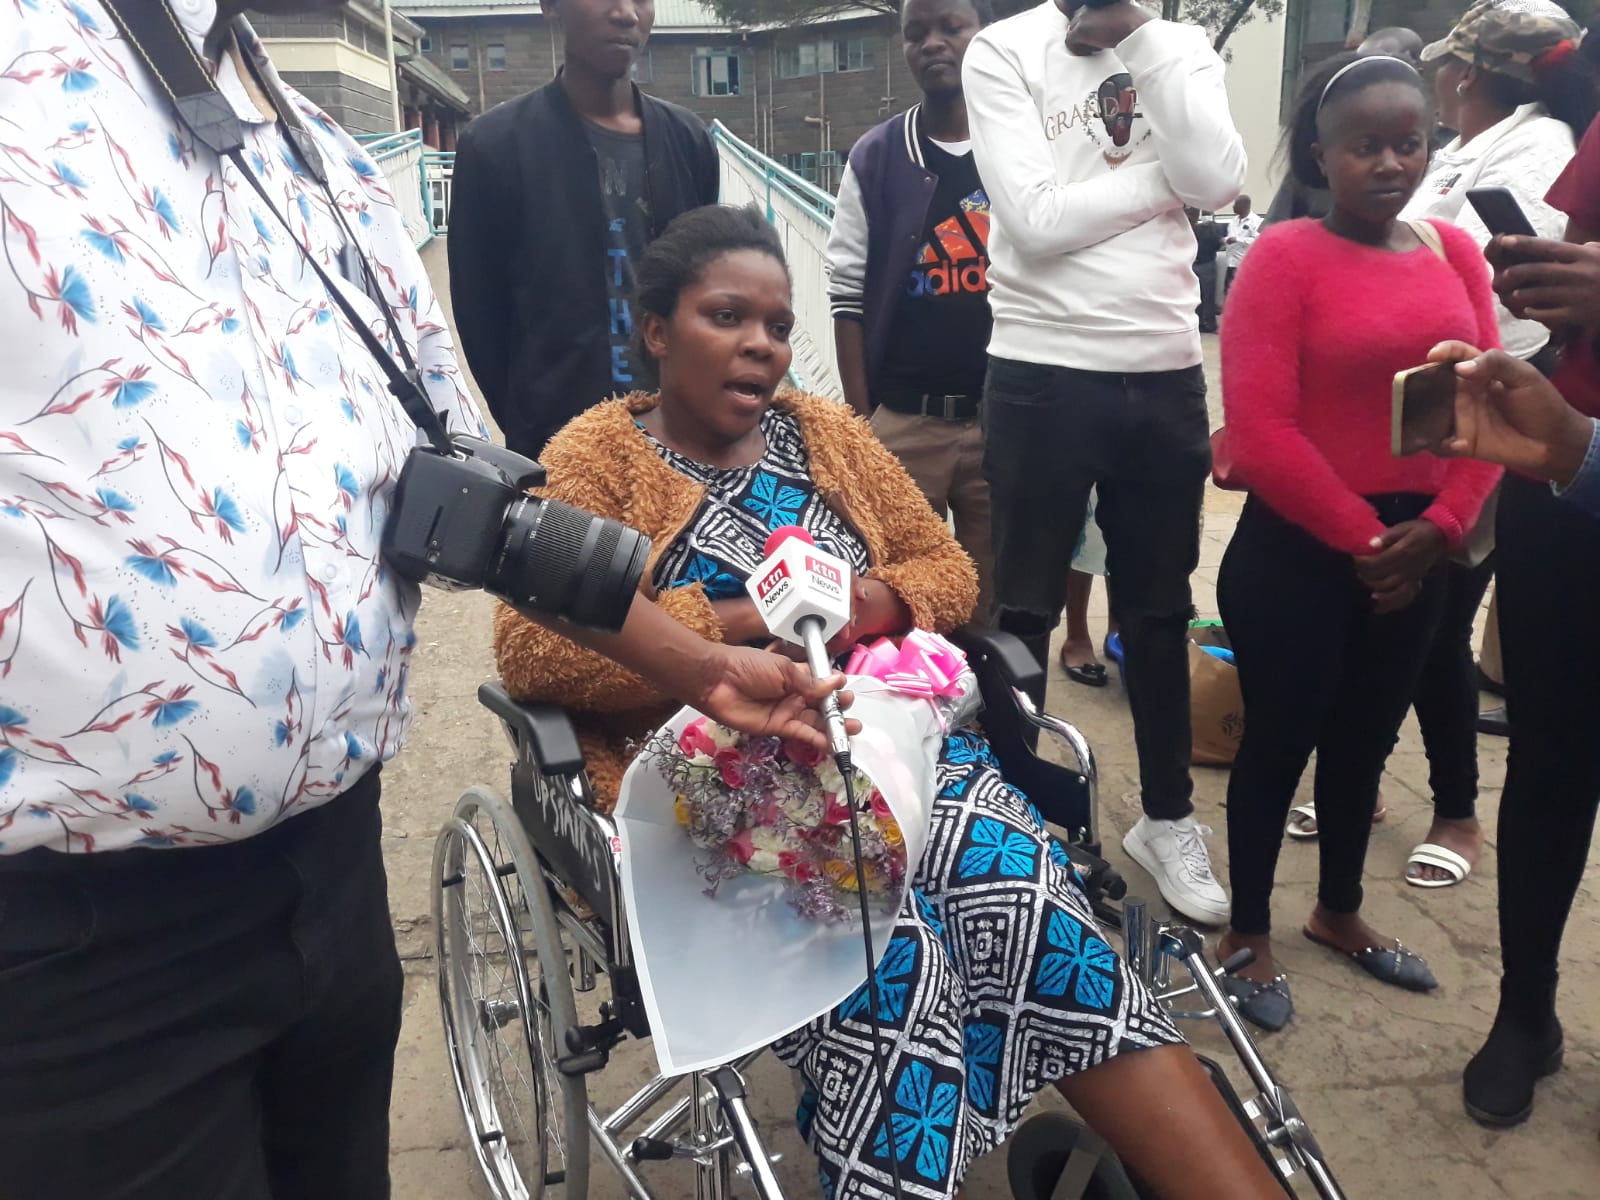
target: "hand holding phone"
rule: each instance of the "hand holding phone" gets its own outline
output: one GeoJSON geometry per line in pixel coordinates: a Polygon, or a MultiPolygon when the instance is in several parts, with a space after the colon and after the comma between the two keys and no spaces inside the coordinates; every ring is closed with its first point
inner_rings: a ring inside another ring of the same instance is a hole
{"type": "Polygon", "coordinates": [[[1456,382],[1453,362],[1436,362],[1400,371],[1394,377],[1391,402],[1391,455],[1397,458],[1434,450],[1454,436],[1456,382]]]}
{"type": "Polygon", "coordinates": [[[1505,187],[1483,187],[1470,189],[1466,193],[1466,198],[1492,235],[1512,235],[1536,238],[1537,232],[1521,208],[1513,193],[1505,187]]]}
{"type": "Polygon", "coordinates": [[[1600,329],[1600,242],[1578,243],[1539,238],[1497,238],[1490,245],[1489,260],[1496,270],[1492,286],[1512,315],[1538,321],[1554,329],[1600,329]]]}

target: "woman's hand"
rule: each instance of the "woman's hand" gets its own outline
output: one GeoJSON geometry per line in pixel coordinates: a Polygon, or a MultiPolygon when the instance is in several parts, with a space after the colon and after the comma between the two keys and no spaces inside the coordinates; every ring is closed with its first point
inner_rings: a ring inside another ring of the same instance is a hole
{"type": "Polygon", "coordinates": [[[748,595],[710,601],[721,628],[721,640],[730,645],[744,645],[763,641],[770,636],[756,603],[748,595]]]}
{"type": "Polygon", "coordinates": [[[1534,320],[1553,328],[1600,328],[1600,242],[1576,243],[1551,239],[1501,235],[1492,239],[1485,253],[1495,269],[1493,287],[1509,311],[1517,317],[1534,320]]]}
{"type": "Polygon", "coordinates": [[[1355,557],[1357,577],[1371,590],[1376,610],[1381,613],[1397,611],[1415,600],[1425,575],[1444,557],[1448,547],[1444,532],[1432,522],[1420,519],[1397,523],[1372,540],[1374,554],[1355,557]]]}
{"type": "Polygon", "coordinates": [[[1583,463],[1593,436],[1592,422],[1570,406],[1550,382],[1531,365],[1497,350],[1481,354],[1460,343],[1445,343],[1434,349],[1429,358],[1458,359],[1454,434],[1434,451],[1441,455],[1479,459],[1561,485],[1570,482],[1583,463]]]}
{"type": "Polygon", "coordinates": [[[857,577],[852,584],[852,616],[850,621],[828,644],[828,655],[835,657],[846,652],[857,643],[879,636],[908,633],[911,623],[911,610],[890,586],[878,579],[857,577]]]}
{"type": "MultiPolygon", "coordinates": [[[[844,676],[837,673],[823,680],[813,680],[807,668],[783,656],[748,647],[709,644],[696,685],[687,699],[691,706],[732,729],[754,735],[793,738],[827,751],[829,743],[816,707],[830,693],[843,688],[844,676]]],[[[847,733],[860,732],[860,721],[846,720],[847,733]]],[[[840,705],[846,708],[852,699],[849,692],[840,691],[840,705]]]]}

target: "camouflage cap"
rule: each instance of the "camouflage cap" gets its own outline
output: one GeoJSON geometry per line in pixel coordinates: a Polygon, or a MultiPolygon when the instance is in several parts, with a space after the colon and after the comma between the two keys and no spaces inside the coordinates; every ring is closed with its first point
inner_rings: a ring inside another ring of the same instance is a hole
{"type": "Polygon", "coordinates": [[[1579,25],[1561,8],[1549,0],[1485,0],[1470,7],[1447,36],[1426,46],[1420,56],[1425,63],[1450,55],[1470,65],[1530,82],[1534,81],[1533,60],[1565,41],[1577,42],[1583,34],[1579,25]]]}

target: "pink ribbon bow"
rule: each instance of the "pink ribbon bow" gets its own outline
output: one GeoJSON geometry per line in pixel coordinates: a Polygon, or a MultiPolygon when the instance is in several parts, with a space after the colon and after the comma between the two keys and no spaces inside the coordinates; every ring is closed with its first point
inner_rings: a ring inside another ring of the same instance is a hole
{"type": "Polygon", "coordinates": [[[942,636],[919,629],[906,635],[899,646],[886,637],[871,644],[862,643],[855,648],[845,668],[847,674],[868,676],[880,680],[895,691],[929,700],[957,695],[963,690],[957,682],[966,668],[966,658],[961,650],[942,636]]]}

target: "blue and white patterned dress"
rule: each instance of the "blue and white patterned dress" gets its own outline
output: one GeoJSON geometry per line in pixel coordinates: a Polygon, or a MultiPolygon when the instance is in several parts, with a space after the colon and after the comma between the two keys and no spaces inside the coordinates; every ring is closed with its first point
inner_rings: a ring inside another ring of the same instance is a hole
{"type": "MultiPolygon", "coordinates": [[[[1047,833],[1038,810],[1004,779],[985,739],[965,729],[948,737],[941,753],[929,843],[912,877],[913,886],[877,970],[881,1025],[892,1046],[887,1064],[893,1109],[884,1115],[872,1065],[873,1035],[865,986],[835,1009],[775,1044],[775,1053],[805,1078],[799,1127],[819,1157],[823,1193],[832,1200],[878,1200],[891,1194],[889,1155],[895,1156],[906,1197],[940,1200],[953,1196],[972,1162],[1007,1138],[1040,1088],[1128,1050],[1182,1042],[1162,1010],[1103,939],[1064,850],[1047,833]]],[[[807,450],[792,417],[771,410],[763,419],[768,449],[752,467],[709,469],[655,443],[665,461],[707,488],[707,500],[660,561],[655,581],[661,588],[705,581],[712,597],[736,595],[760,558],[768,529],[800,523],[824,546],[864,570],[869,564],[861,538],[822,502],[809,478],[807,450]]]]}

